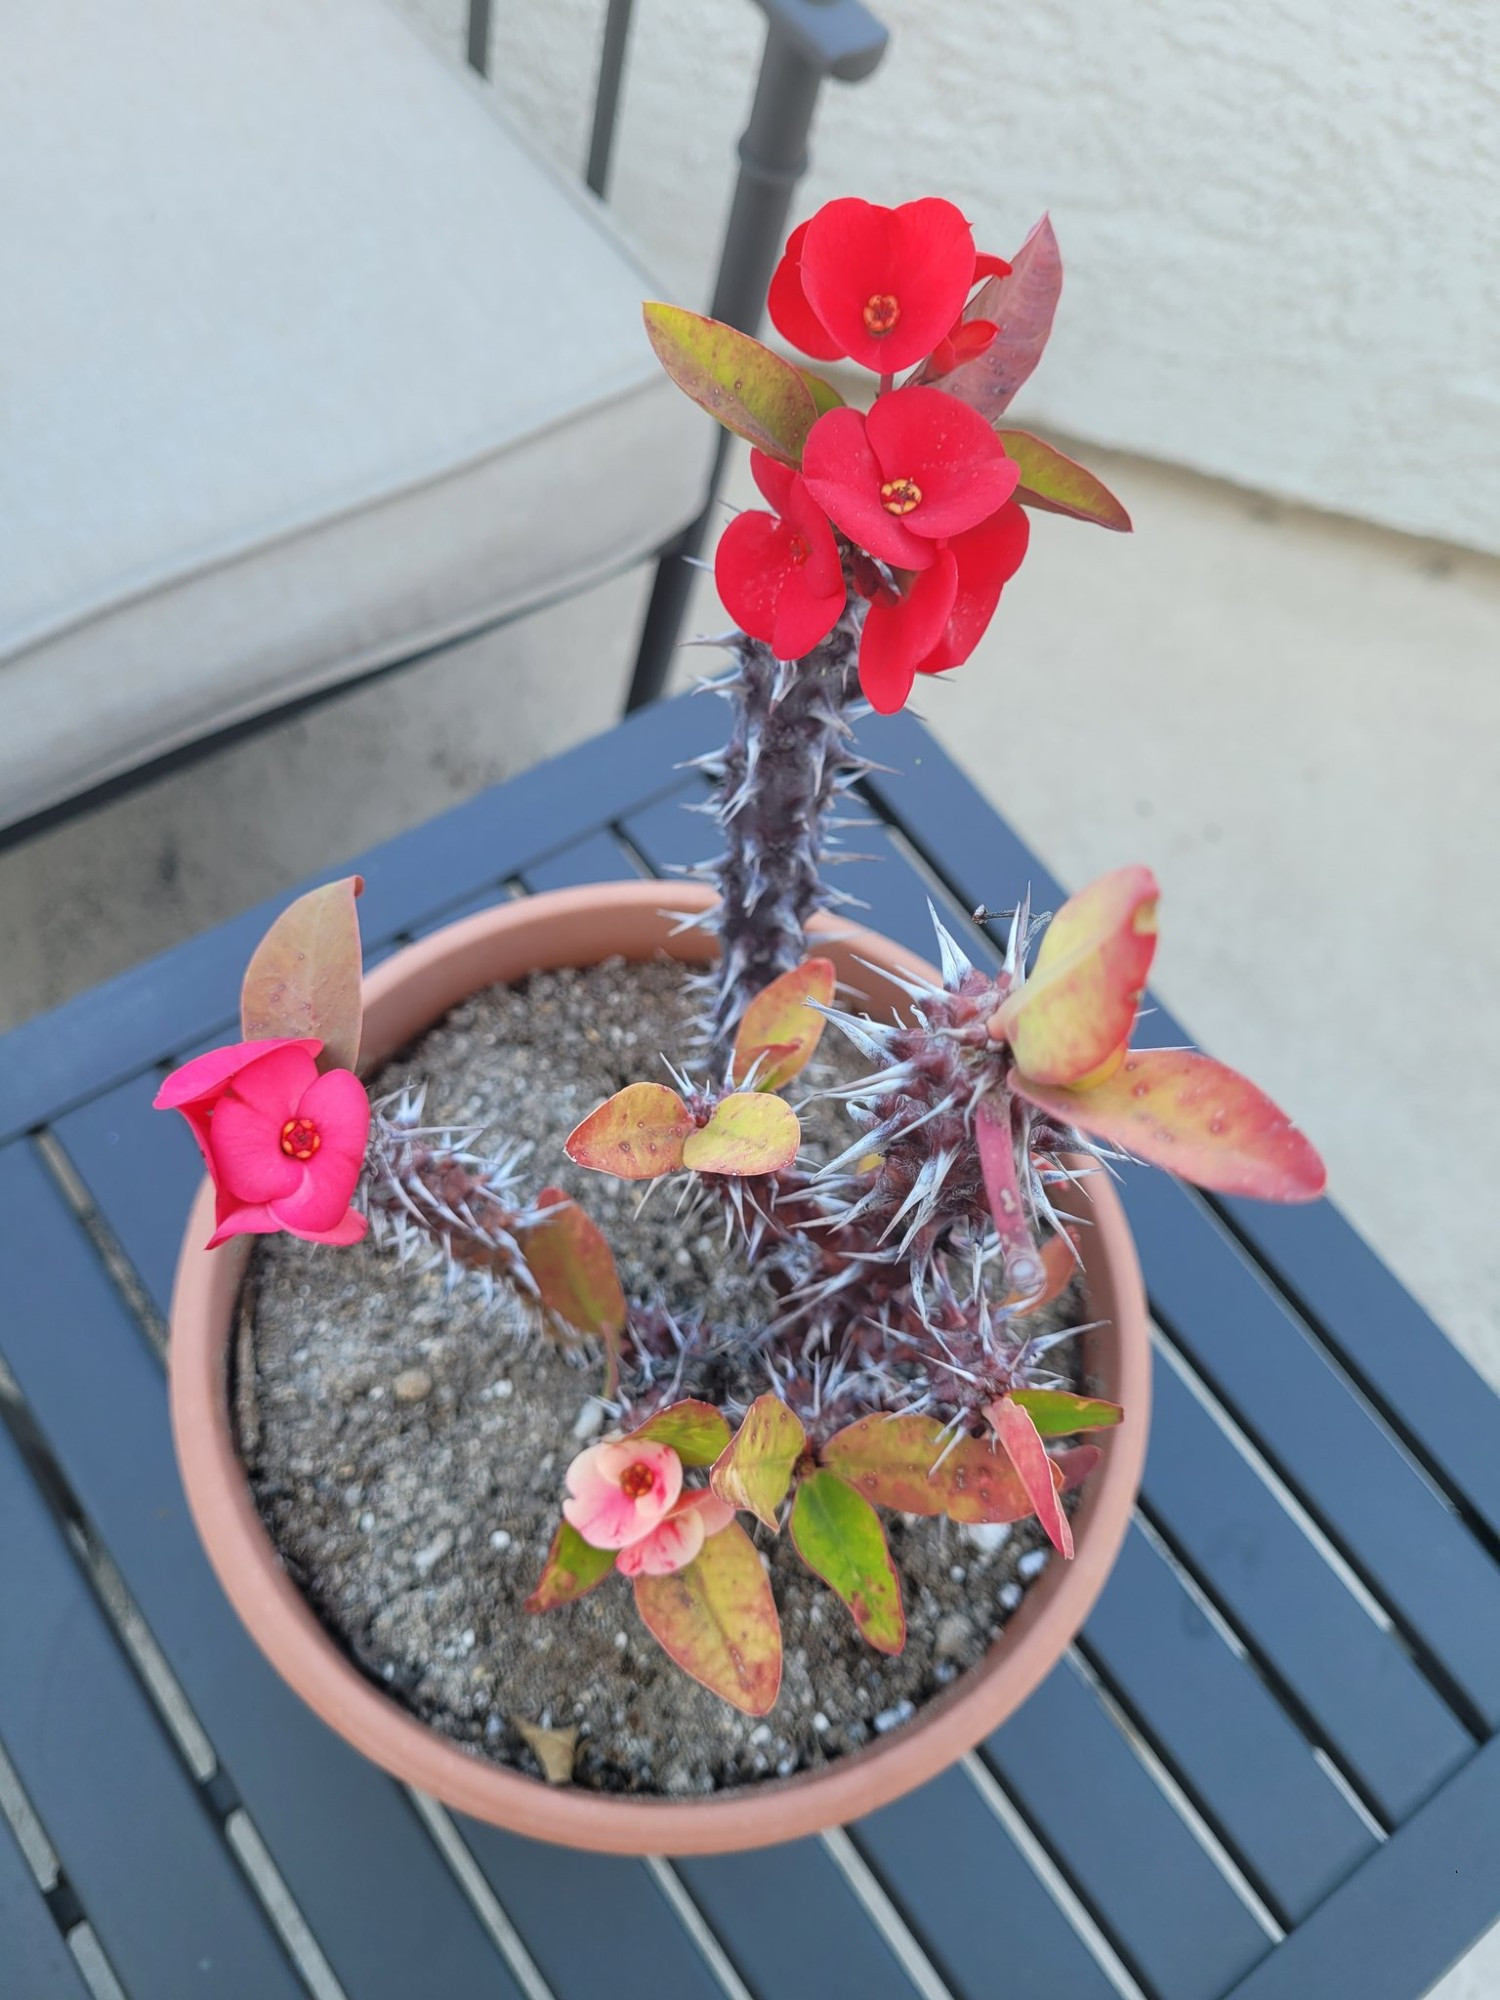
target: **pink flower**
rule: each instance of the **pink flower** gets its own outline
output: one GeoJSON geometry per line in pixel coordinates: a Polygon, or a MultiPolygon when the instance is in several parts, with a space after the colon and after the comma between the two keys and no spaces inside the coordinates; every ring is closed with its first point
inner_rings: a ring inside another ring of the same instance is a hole
{"type": "Polygon", "coordinates": [[[715,559],[715,580],[726,609],[746,633],[770,646],[778,660],[800,659],[827,636],[844,608],[846,593],[837,545],[830,525],[797,472],[752,449],[749,462],[757,485],[776,512],[747,511],[737,516],[722,533],[715,559]]]}
{"type": "Polygon", "coordinates": [[[673,1509],[652,1532],[620,1549],[615,1568],[624,1576],[672,1574],[695,1559],[709,1536],[719,1533],[732,1522],[735,1510],[706,1488],[682,1493],[673,1509]]]}
{"type": "Polygon", "coordinates": [[[195,1059],[167,1077],[155,1099],[156,1108],[179,1109],[188,1120],[216,1188],[216,1229],[207,1247],[213,1248],[235,1234],[285,1231],[310,1241],[347,1245],[363,1238],[368,1221],[349,1206],[363,1163],[370,1121],[369,1101],[363,1086],[349,1070],[318,1072],[314,1058],[323,1044],[314,1038],[235,1044],[195,1059]]]}
{"type": "Polygon", "coordinates": [[[623,1549],[651,1535],[669,1514],[682,1489],[683,1468],[677,1452],[668,1445],[644,1438],[604,1442],[583,1452],[567,1469],[566,1480],[569,1496],[563,1503],[563,1516],[586,1542],[600,1549],[623,1549]]]}
{"type": "Polygon", "coordinates": [[[865,551],[894,567],[919,571],[934,564],[936,543],[964,533],[991,515],[1014,494],[1020,471],[988,423],[973,409],[941,390],[909,386],[878,397],[866,416],[851,408],[830,409],[814,422],[804,448],[803,477],[812,496],[838,527],[865,551]]]}

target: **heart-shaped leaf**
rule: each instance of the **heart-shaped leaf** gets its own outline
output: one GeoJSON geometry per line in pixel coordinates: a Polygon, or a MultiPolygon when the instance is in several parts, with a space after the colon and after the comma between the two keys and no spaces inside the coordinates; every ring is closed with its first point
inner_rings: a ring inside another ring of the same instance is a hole
{"type": "Polygon", "coordinates": [[[769,1712],[780,1687],[782,1652],[779,1619],[769,1581],[751,1539],[736,1522],[708,1538],[698,1556],[683,1568],[665,1576],[642,1575],[633,1580],[636,1606],[647,1629],[679,1667],[740,1711],[757,1717],[769,1712]]]}
{"type": "Polygon", "coordinates": [[[562,1521],[555,1533],[542,1573],[534,1590],[525,1602],[525,1609],[534,1612],[545,1611],[576,1600],[595,1587],[614,1568],[615,1550],[597,1548],[586,1542],[568,1522],[562,1521]]]}
{"type": "Polygon", "coordinates": [[[972,298],[964,311],[964,321],[987,320],[1000,330],[982,354],[943,376],[942,389],[972,406],[990,422],[999,417],[1037,365],[1049,337],[1062,284],[1062,261],[1049,216],[1041,217],[1014,258],[1009,275],[991,277],[972,298]]]}
{"type": "Polygon", "coordinates": [[[705,1126],[691,1132],[681,1147],[681,1163],[695,1172],[740,1177],[766,1174],[791,1165],[800,1144],[800,1123],[789,1105],[781,1098],[756,1091],[735,1093],[721,1100],[705,1126]]]}
{"type": "Polygon", "coordinates": [[[906,1623],[899,1581],[891,1560],[883,1527],[872,1505],[835,1473],[821,1468],[807,1474],[798,1485],[790,1517],[790,1532],[802,1560],[846,1603],[862,1636],[879,1651],[897,1655],[905,1645],[906,1623]]]}
{"type": "Polygon", "coordinates": [[[1288,1203],[1316,1199],[1327,1185],[1324,1164],[1307,1138],[1263,1092],[1234,1070],[1194,1051],[1131,1051],[1109,1079],[1086,1090],[1048,1087],[1016,1074],[1012,1083],[1018,1093],[1062,1121],[1201,1186],[1225,1193],[1288,1203]]]}
{"type": "Polygon", "coordinates": [[[731,1443],[714,1465],[710,1478],[713,1491],[730,1506],[749,1511],[774,1532],[779,1527],[778,1512],[797,1462],[805,1448],[806,1436],[801,1420],[777,1396],[767,1393],[753,1401],[731,1443]]]}
{"type": "Polygon", "coordinates": [[[538,1193],[536,1207],[545,1211],[544,1219],[521,1235],[521,1248],[543,1304],[568,1326],[603,1341],[608,1359],[607,1394],[613,1395],[618,1375],[618,1347],[626,1316],[626,1303],[611,1249],[602,1232],[560,1188],[548,1187],[538,1193]]]}
{"type": "Polygon", "coordinates": [[[753,1083],[757,1091],[777,1091],[803,1069],[816,1049],[826,1022],[810,1001],[829,1006],[835,993],[836,973],[832,960],[813,957],[781,975],[758,993],[745,1010],[734,1044],[731,1078],[736,1085],[743,1084],[758,1059],[762,1059],[753,1083]]]}
{"type": "Polygon", "coordinates": [[[1039,1431],[1029,1412],[1009,1395],[987,1404],[986,1411],[997,1438],[1025,1488],[1037,1517],[1053,1544],[1065,1558],[1072,1559],[1074,1548],[1071,1526],[1059,1498],[1059,1474],[1045,1450],[1039,1431]]]}
{"type": "Polygon", "coordinates": [[[819,403],[803,371],[748,335],[728,325],[669,304],[648,301],[642,308],[649,340],[668,375],[690,397],[728,429],[769,455],[795,467],[800,466],[806,438],[819,413],[819,403]]]}
{"type": "Polygon", "coordinates": [[[362,954],[356,900],[363,887],[362,877],[350,876],[313,890],[294,901],[273,923],[253,953],[243,981],[241,996],[242,1035],[245,1040],[317,1037],[325,1045],[317,1060],[320,1070],[357,1067],[362,1023],[362,954]]]}
{"type": "Polygon", "coordinates": [[[1117,1425],[1125,1414],[1119,1404],[1058,1390],[1015,1389],[1010,1398],[1028,1412],[1037,1431],[1044,1437],[1070,1435],[1083,1430],[1117,1425]]]}
{"type": "Polygon", "coordinates": [[[628,1085],[574,1127],[563,1149],[576,1164],[629,1180],[653,1179],[682,1167],[684,1142],[695,1130],[693,1118],[679,1095],[664,1085],[646,1082],[628,1085]]]}
{"type": "Polygon", "coordinates": [[[633,1439],[647,1439],[672,1446],[685,1466],[709,1466],[719,1459],[729,1444],[731,1433],[728,1421],[712,1404],[696,1399],[683,1399],[658,1412],[630,1434],[633,1439]]]}
{"type": "Polygon", "coordinates": [[[1117,532],[1129,532],[1133,526],[1126,509],[1095,474],[1048,443],[1025,431],[997,427],[997,433],[1008,454],[1020,467],[1020,481],[1014,497],[1023,505],[1089,522],[1117,532]]]}
{"type": "Polygon", "coordinates": [[[1135,865],[1110,872],[1067,901],[1048,927],[1029,977],[1007,997],[989,1023],[990,1036],[1011,1046],[1018,1071],[1039,1083],[1086,1087],[1101,1079],[1121,1059],[1137,1013],[1156,946],[1158,887],[1151,870],[1135,865]]]}

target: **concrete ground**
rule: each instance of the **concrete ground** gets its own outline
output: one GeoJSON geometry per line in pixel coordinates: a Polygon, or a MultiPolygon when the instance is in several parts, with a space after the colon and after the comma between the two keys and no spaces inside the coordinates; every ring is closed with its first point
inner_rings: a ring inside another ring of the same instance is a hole
{"type": "MultiPolygon", "coordinates": [[[[1088,453],[1135,514],[1132,538],[1038,516],[1031,553],[976,658],[946,682],[923,686],[919,708],[946,746],[1065,882],[1132,860],[1150,863],[1164,886],[1157,988],[1205,1046],[1252,1074],[1300,1120],[1328,1157],[1333,1196],[1489,1379],[1500,1387],[1500,1180],[1486,1144],[1500,1123],[1500,1068],[1491,1051],[1500,981],[1496,878],[1500,863],[1500,562],[1280,505],[1160,466],[1088,453]]],[[[8,1025],[605,726],[618,710],[645,580],[637,575],[299,719],[0,856],[0,1026],[8,1025]]],[[[1476,2000],[1500,1990],[1500,1931],[1441,1985],[1442,2000],[1476,2000]]],[[[708,631],[725,623],[705,585],[694,623],[708,631]]],[[[987,899],[1003,906],[1021,885],[997,880],[987,899]]],[[[730,497],[751,497],[737,464],[730,497]]]]}

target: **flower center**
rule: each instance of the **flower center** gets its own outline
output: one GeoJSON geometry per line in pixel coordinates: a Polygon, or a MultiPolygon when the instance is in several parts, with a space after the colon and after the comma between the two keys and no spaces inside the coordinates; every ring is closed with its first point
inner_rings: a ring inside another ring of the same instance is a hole
{"type": "Polygon", "coordinates": [[[862,310],[862,316],[865,327],[872,336],[881,337],[893,330],[901,315],[901,308],[898,300],[890,294],[876,294],[869,297],[862,310]]]}
{"type": "Polygon", "coordinates": [[[807,562],[810,552],[808,544],[804,537],[799,534],[791,536],[788,546],[788,553],[793,566],[803,566],[807,562]]]}
{"type": "Polygon", "coordinates": [[[909,478],[902,477],[886,482],[881,486],[880,495],[884,509],[894,515],[904,515],[913,510],[922,501],[922,491],[915,481],[909,478]]]}
{"type": "Polygon", "coordinates": [[[281,1150],[290,1157],[303,1161],[310,1159],[320,1147],[321,1139],[317,1127],[311,1119],[299,1116],[287,1120],[281,1129],[280,1140],[281,1150]]]}
{"type": "Polygon", "coordinates": [[[639,1500],[652,1491],[655,1484],[655,1478],[650,1466],[643,1462],[635,1462],[626,1468],[620,1479],[620,1490],[630,1501],[639,1500]]]}

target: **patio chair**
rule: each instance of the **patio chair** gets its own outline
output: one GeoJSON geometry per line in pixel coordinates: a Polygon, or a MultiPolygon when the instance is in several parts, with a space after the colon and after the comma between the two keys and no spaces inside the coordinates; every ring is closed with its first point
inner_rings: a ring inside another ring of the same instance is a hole
{"type": "MultiPolygon", "coordinates": [[[[557,176],[502,119],[481,80],[442,60],[385,0],[329,0],[279,7],[183,0],[25,8],[9,22],[0,81],[0,181],[9,191],[0,353],[0,838],[15,839],[241,733],[573,593],[665,550],[629,701],[659,693],[685,598],[685,580],[720,463],[710,425],[663,379],[640,330],[639,299],[652,288],[597,201],[557,176]]],[[[822,78],[867,75],[886,37],[858,0],[756,0],[768,19],[766,47],[711,310],[750,328],[757,322],[822,78]]],[[[631,7],[609,0],[587,180],[604,194],[631,7]]],[[[489,0],[473,0],[468,58],[482,72],[489,40],[489,0]]]]}

